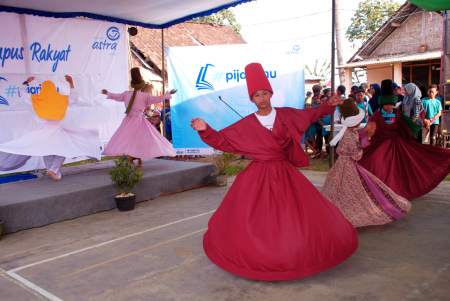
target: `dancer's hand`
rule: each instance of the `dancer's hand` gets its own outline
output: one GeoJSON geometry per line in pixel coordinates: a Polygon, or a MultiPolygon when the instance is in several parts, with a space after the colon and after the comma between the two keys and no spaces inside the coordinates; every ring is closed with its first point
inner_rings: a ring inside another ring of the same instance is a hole
{"type": "Polygon", "coordinates": [[[169,93],[172,94],[174,94],[178,91],[176,89],[172,89],[169,93]]]}
{"type": "Polygon", "coordinates": [[[368,122],[366,125],[365,129],[366,133],[366,138],[369,139],[373,136],[376,130],[376,126],[375,122],[368,122]]]}
{"type": "Polygon", "coordinates": [[[103,89],[102,92],[102,94],[106,94],[105,95],[109,92],[105,89],[103,89]]]}
{"type": "Polygon", "coordinates": [[[27,84],[34,80],[36,78],[34,77],[30,77],[26,80],[27,84]]]}
{"type": "Polygon", "coordinates": [[[67,75],[65,75],[65,78],[67,82],[69,82],[71,88],[73,89],[74,87],[73,81],[71,76],[67,75]]]}
{"type": "Polygon", "coordinates": [[[327,104],[330,106],[336,106],[341,104],[345,101],[340,97],[341,96],[336,95],[332,96],[328,101],[327,104]]]}
{"type": "Polygon", "coordinates": [[[191,122],[191,126],[194,130],[199,131],[203,131],[207,129],[207,125],[202,119],[198,118],[192,118],[191,122]]]}

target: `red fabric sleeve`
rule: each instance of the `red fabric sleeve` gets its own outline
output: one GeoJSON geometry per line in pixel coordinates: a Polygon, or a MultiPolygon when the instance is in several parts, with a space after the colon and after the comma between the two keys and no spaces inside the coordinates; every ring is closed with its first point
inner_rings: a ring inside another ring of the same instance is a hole
{"type": "MultiPolygon", "coordinates": [[[[292,120],[295,124],[295,125],[300,131],[305,132],[310,124],[316,122],[320,118],[322,118],[334,113],[335,109],[335,106],[332,107],[325,103],[319,106],[314,108],[301,110],[297,109],[288,108],[291,114],[292,120]]],[[[281,108],[277,108],[277,110],[279,109],[281,108]]]]}
{"type": "Polygon", "coordinates": [[[220,132],[216,131],[213,129],[207,124],[207,129],[203,131],[199,131],[198,133],[203,141],[215,149],[217,149],[226,152],[232,152],[236,151],[236,150],[227,140],[220,132]]]}

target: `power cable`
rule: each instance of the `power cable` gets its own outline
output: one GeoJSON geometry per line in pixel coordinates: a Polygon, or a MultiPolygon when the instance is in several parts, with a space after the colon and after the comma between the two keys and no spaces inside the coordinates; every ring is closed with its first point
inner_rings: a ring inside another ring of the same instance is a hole
{"type": "MultiPolygon", "coordinates": [[[[307,15],[301,16],[285,19],[278,20],[266,22],[251,24],[246,24],[240,26],[242,27],[247,26],[251,26],[268,24],[287,21],[301,18],[312,16],[329,12],[331,12],[331,9],[326,11],[311,14],[307,15]]],[[[419,12],[418,12],[406,15],[399,17],[386,20],[385,22],[394,20],[406,17],[420,13],[427,12],[425,11],[421,11],[419,12]]],[[[343,10],[345,9],[341,9],[339,10],[343,10]]]]}
{"type": "Polygon", "coordinates": [[[285,19],[278,20],[266,22],[252,24],[248,24],[242,25],[240,26],[252,26],[257,25],[268,24],[272,23],[288,21],[290,20],[302,18],[316,15],[326,13],[331,11],[331,9],[326,11],[311,14],[307,15],[301,16],[285,19]]]}

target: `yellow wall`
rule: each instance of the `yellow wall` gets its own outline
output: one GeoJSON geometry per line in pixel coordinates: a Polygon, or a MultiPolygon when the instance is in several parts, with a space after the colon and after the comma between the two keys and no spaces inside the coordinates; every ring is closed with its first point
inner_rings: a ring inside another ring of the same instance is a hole
{"type": "Polygon", "coordinates": [[[391,64],[373,64],[375,65],[371,65],[367,66],[367,82],[369,85],[375,83],[381,85],[381,82],[386,79],[390,79],[393,80],[392,75],[393,77],[393,65],[391,64]]]}

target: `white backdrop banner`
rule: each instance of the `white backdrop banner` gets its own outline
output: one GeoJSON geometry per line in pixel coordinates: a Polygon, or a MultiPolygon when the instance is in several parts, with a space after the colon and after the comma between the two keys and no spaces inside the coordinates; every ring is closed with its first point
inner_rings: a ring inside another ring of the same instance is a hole
{"type": "Polygon", "coordinates": [[[190,120],[194,117],[203,118],[214,130],[220,130],[234,123],[257,110],[256,106],[250,101],[246,84],[244,69],[247,64],[254,62],[261,63],[272,86],[274,93],[271,101],[273,107],[290,107],[303,109],[305,100],[304,73],[304,65],[301,55],[299,45],[291,44],[271,44],[267,45],[240,45],[185,47],[173,47],[167,49],[168,59],[169,86],[178,90],[171,101],[172,134],[174,147],[179,155],[211,154],[212,150],[209,146],[202,142],[198,134],[190,126],[190,120]]]}
{"type": "MultiPolygon", "coordinates": [[[[35,126],[31,113],[31,107],[26,105],[20,98],[18,89],[27,78],[32,76],[36,78],[28,87],[30,94],[39,93],[42,82],[49,80],[53,81],[62,95],[70,94],[70,86],[65,80],[65,75],[72,76],[75,88],[80,94],[77,104],[69,106],[63,124],[72,127],[91,129],[98,129],[103,148],[109,140],[122,121],[125,109],[123,104],[108,99],[100,93],[103,88],[119,94],[128,89],[128,51],[126,25],[102,21],[73,18],[69,19],[41,17],[0,12],[0,16],[3,26],[0,32],[0,144],[15,139],[32,130],[35,126]]],[[[14,172],[44,168],[42,158],[31,158],[26,165],[14,172]]],[[[73,160],[68,159],[65,163],[85,159],[80,157],[73,160]]]]}

